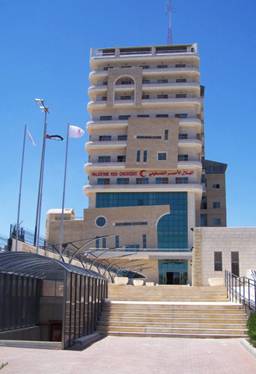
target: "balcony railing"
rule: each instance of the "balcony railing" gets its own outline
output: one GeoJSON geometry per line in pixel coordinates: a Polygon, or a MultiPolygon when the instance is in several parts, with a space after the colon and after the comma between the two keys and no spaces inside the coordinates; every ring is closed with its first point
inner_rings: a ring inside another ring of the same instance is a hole
{"type": "Polygon", "coordinates": [[[256,280],[245,277],[239,277],[226,270],[225,273],[225,285],[227,289],[227,295],[230,301],[240,303],[244,305],[255,312],[256,312],[256,280]]]}

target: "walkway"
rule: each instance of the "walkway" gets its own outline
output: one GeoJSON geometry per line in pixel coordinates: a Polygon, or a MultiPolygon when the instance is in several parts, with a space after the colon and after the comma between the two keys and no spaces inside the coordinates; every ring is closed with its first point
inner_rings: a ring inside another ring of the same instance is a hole
{"type": "Polygon", "coordinates": [[[206,339],[145,338],[107,337],[81,352],[73,351],[54,351],[33,349],[11,348],[0,348],[0,362],[8,362],[7,366],[1,370],[1,374],[83,374],[139,374],[143,373],[152,374],[232,374],[256,374],[256,359],[242,345],[239,339],[214,340],[206,339]]]}

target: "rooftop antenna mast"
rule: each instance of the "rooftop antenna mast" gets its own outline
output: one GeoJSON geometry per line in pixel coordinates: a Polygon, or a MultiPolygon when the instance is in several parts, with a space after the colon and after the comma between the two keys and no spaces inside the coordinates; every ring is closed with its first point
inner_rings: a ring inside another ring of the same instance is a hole
{"type": "Polygon", "coordinates": [[[169,44],[173,44],[172,26],[172,0],[168,0],[167,5],[166,14],[167,12],[168,20],[168,27],[167,42],[168,46],[169,44]]]}

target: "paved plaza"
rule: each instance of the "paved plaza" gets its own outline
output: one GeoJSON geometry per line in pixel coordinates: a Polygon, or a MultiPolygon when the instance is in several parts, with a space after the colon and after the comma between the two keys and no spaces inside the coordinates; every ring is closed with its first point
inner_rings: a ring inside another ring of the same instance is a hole
{"type": "Polygon", "coordinates": [[[8,365],[1,370],[1,374],[79,374],[83,373],[90,374],[140,374],[144,373],[157,374],[166,373],[170,374],[174,373],[187,374],[191,373],[200,374],[256,374],[256,358],[244,348],[240,339],[222,339],[218,340],[204,339],[158,338],[144,338],[108,337],[94,344],[84,351],[62,351],[0,347],[0,362],[8,362],[8,365]]]}

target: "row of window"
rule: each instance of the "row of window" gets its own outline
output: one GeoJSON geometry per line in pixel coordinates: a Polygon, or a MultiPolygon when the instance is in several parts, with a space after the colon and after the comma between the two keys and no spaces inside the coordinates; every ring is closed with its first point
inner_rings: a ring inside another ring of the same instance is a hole
{"type": "MultiPolygon", "coordinates": [[[[231,273],[239,277],[239,252],[234,252],[231,252],[231,273]]],[[[223,271],[223,259],[222,252],[220,251],[215,251],[214,254],[214,271],[223,271]]]]}
{"type": "MultiPolygon", "coordinates": [[[[155,115],[156,118],[173,118],[171,117],[180,118],[188,118],[188,113],[177,113],[173,115],[171,115],[167,113],[160,113],[155,115]]],[[[117,118],[117,119],[122,120],[127,120],[131,117],[144,118],[148,118],[153,116],[149,114],[139,114],[135,116],[135,115],[126,114],[124,115],[119,115],[117,118]]],[[[113,120],[113,116],[109,115],[103,115],[99,117],[100,122],[101,121],[109,121],[113,120]]]]}
{"type": "MultiPolygon", "coordinates": [[[[174,95],[170,94],[159,94],[155,95],[145,94],[146,93],[142,94],[142,98],[143,100],[158,99],[170,99],[179,98],[177,99],[184,98],[198,98],[198,96],[184,93],[178,93],[174,95]]],[[[134,95],[119,95],[118,93],[115,97],[115,100],[134,100],[134,95]]],[[[107,101],[107,96],[98,96],[96,99],[96,101],[107,101]]]]}
{"type": "MultiPolygon", "coordinates": [[[[190,64],[182,63],[177,63],[175,64],[170,65],[168,64],[148,65],[142,65],[138,66],[143,68],[141,69],[157,69],[155,68],[164,69],[173,68],[177,68],[177,69],[190,67],[194,68],[195,66],[190,64]]],[[[107,66],[103,67],[104,72],[105,71],[107,71],[110,69],[115,68],[115,66],[107,66]]],[[[122,66],[118,66],[118,68],[126,68],[124,69],[130,68],[135,66],[128,65],[124,65],[122,66]]]]}
{"type": "MultiPolygon", "coordinates": [[[[127,135],[125,134],[121,134],[123,135],[118,135],[114,137],[111,135],[101,135],[98,137],[98,141],[110,141],[114,140],[121,141],[126,141],[127,139],[127,135]]],[[[162,139],[162,136],[160,135],[137,135],[136,138],[139,139],[162,139]]],[[[183,140],[186,139],[194,139],[187,133],[179,133],[178,138],[183,140]]],[[[168,140],[169,132],[170,131],[166,129],[165,131],[164,129],[164,134],[163,138],[164,140],[168,140]]],[[[196,139],[201,139],[201,134],[196,134],[196,139]]],[[[92,140],[91,136],[90,139],[91,140],[92,140]]]]}
{"type": "MultiPolygon", "coordinates": [[[[147,162],[148,160],[148,150],[137,150],[136,155],[136,162],[147,162]]],[[[98,162],[101,163],[115,162],[114,160],[111,160],[111,156],[109,155],[101,155],[103,156],[98,156],[98,162]]],[[[159,161],[163,161],[167,160],[167,152],[158,152],[157,155],[157,160],[159,161]]],[[[178,161],[189,161],[189,155],[187,154],[182,154],[178,155],[178,161]]],[[[117,162],[126,162],[126,156],[124,155],[118,155],[116,159],[116,161],[117,162]]]]}
{"type": "MultiPolygon", "coordinates": [[[[107,238],[97,238],[96,241],[96,249],[106,249],[107,247],[107,238]]],[[[136,243],[130,243],[132,244],[127,244],[123,247],[128,250],[134,249],[138,249],[140,248],[140,244],[136,243]]],[[[115,247],[109,249],[115,249],[122,248],[120,244],[120,236],[118,235],[116,235],[114,239],[115,244],[114,242],[115,247]]],[[[142,236],[142,248],[147,248],[147,236],[148,235],[144,234],[142,236]]]]}
{"type": "MultiPolygon", "coordinates": [[[[98,178],[97,180],[97,184],[100,185],[109,185],[114,183],[112,182],[111,182],[110,178],[98,178]]],[[[187,177],[176,177],[175,179],[175,183],[178,184],[188,184],[189,182],[189,178],[187,177]]],[[[169,178],[167,177],[158,177],[156,178],[155,179],[155,183],[158,184],[169,184],[169,178]]],[[[126,184],[125,185],[130,183],[130,179],[129,178],[125,178],[121,177],[116,179],[116,183],[122,185],[126,184]]],[[[143,178],[136,178],[136,184],[149,184],[149,178],[145,177],[143,178]]]]}

